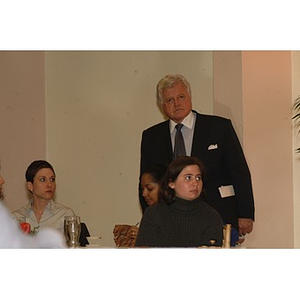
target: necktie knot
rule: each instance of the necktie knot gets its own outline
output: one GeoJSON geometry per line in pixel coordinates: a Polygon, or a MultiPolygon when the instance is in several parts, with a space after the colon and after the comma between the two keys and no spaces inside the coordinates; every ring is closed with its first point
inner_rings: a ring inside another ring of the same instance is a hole
{"type": "Polygon", "coordinates": [[[184,125],[180,123],[176,125],[175,128],[180,131],[183,126],[184,125]]]}

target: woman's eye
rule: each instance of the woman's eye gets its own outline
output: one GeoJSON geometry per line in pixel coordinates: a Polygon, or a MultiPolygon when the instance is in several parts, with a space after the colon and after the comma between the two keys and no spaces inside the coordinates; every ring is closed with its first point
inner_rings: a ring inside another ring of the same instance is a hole
{"type": "Polygon", "coordinates": [[[202,176],[200,175],[196,177],[197,182],[198,181],[201,181],[202,180],[202,176]]]}
{"type": "Polygon", "coordinates": [[[51,178],[50,180],[51,182],[55,182],[55,178],[51,178]]]}
{"type": "Polygon", "coordinates": [[[41,179],[40,177],[40,181],[44,182],[45,180],[46,179],[42,177],[41,179]]]}
{"type": "Polygon", "coordinates": [[[190,180],[191,178],[190,174],[189,176],[188,174],[185,178],[186,180],[190,180]]]}

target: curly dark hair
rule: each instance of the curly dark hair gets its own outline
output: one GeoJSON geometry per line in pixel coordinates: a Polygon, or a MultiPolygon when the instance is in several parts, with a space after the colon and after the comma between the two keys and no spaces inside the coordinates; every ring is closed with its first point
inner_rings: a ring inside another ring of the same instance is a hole
{"type": "Polygon", "coordinates": [[[147,174],[149,174],[154,182],[159,184],[161,181],[167,170],[167,168],[168,166],[164,164],[154,164],[156,165],[152,165],[145,170],[142,175],[147,174]]]}
{"type": "MultiPolygon", "coordinates": [[[[169,166],[167,170],[165,175],[162,180],[159,192],[159,199],[164,201],[168,204],[170,204],[174,203],[175,193],[174,189],[170,188],[169,185],[170,182],[175,182],[178,176],[185,167],[192,165],[196,165],[198,166],[201,173],[202,178],[202,182],[205,175],[205,171],[203,163],[196,157],[182,156],[180,156],[172,162],[169,166]]],[[[205,191],[203,187],[200,197],[204,200],[205,198],[205,191]]]]}

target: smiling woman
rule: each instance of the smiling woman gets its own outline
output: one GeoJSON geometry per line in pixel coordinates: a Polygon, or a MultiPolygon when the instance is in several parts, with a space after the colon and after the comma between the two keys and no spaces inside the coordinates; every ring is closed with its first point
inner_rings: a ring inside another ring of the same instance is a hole
{"type": "Polygon", "coordinates": [[[38,229],[44,227],[50,227],[58,230],[63,234],[64,226],[64,216],[71,216],[75,215],[72,209],[61,204],[55,203],[53,199],[56,189],[56,174],[51,164],[43,160],[39,160],[31,163],[27,170],[25,175],[28,189],[32,195],[31,201],[26,205],[12,213],[15,218],[25,217],[27,222],[29,223],[32,229],[38,229]]]}

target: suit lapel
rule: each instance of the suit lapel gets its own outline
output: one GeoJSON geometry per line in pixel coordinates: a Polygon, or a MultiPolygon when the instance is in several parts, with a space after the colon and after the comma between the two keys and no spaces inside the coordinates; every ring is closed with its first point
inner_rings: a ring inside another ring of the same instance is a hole
{"type": "Polygon", "coordinates": [[[209,140],[210,131],[210,127],[208,123],[209,122],[204,122],[204,120],[202,116],[196,112],[196,120],[192,145],[192,148],[191,155],[201,157],[205,155],[207,151],[206,146],[209,140]]]}
{"type": "Polygon", "coordinates": [[[163,156],[166,156],[169,162],[171,162],[173,157],[173,154],[172,145],[170,133],[169,126],[169,120],[168,120],[164,122],[160,132],[161,136],[161,140],[162,142],[161,144],[163,148],[162,150],[164,154],[163,156]]]}

